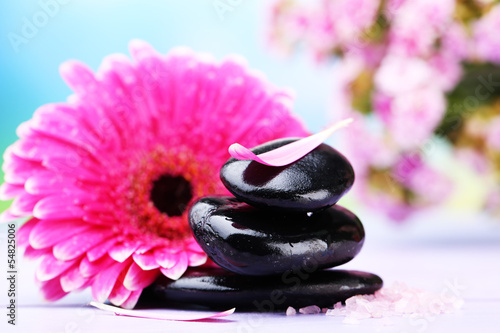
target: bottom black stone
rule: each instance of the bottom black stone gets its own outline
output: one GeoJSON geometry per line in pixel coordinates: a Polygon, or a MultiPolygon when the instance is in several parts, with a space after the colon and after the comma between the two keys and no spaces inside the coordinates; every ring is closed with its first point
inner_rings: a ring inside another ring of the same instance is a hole
{"type": "Polygon", "coordinates": [[[318,271],[313,274],[303,272],[287,273],[281,276],[254,277],[234,274],[219,268],[194,268],[189,270],[179,279],[174,281],[162,276],[151,285],[141,297],[142,307],[153,303],[157,306],[172,307],[178,305],[185,307],[195,307],[203,306],[213,309],[230,308],[235,307],[239,310],[245,310],[267,312],[285,309],[289,306],[298,308],[310,305],[316,305],[320,307],[332,307],[334,303],[345,300],[352,296],[362,294],[372,294],[383,286],[383,280],[376,275],[360,271],[330,270],[318,271]]]}

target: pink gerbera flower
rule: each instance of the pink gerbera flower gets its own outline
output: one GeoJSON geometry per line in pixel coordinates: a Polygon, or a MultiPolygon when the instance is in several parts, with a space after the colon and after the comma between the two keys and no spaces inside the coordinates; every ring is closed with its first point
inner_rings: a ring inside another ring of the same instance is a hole
{"type": "Polygon", "coordinates": [[[12,205],[1,217],[3,221],[18,217],[30,217],[18,232],[18,242],[26,247],[25,256],[42,258],[35,274],[46,300],[57,300],[72,291],[91,286],[94,300],[102,302],[109,298],[111,303],[127,308],[134,307],[143,289],[162,274],[172,279],[178,279],[189,266],[198,266],[206,263],[207,257],[194,240],[187,223],[187,207],[200,196],[226,192],[218,178],[219,169],[228,157],[227,147],[235,142],[253,146],[272,139],[288,136],[303,136],[307,134],[302,124],[289,113],[289,96],[266,83],[260,76],[250,72],[236,59],[229,59],[217,65],[210,57],[197,55],[185,49],[177,49],[166,55],[159,54],[143,41],[132,41],[130,49],[134,61],[121,54],[108,56],[96,74],[82,63],[71,61],[61,65],[61,75],[75,93],[66,102],[41,106],[31,119],[20,126],[17,132],[20,139],[7,149],[4,156],[5,183],[0,187],[0,199],[7,200],[14,198],[12,205]]]}

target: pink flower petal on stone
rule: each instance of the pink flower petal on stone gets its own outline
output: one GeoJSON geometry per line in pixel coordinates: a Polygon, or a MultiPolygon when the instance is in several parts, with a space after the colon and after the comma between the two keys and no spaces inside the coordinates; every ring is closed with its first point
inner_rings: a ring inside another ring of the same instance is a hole
{"type": "Polygon", "coordinates": [[[268,152],[257,155],[255,154],[247,148],[235,143],[229,147],[229,152],[233,158],[241,160],[253,160],[262,164],[279,167],[287,165],[296,161],[303,157],[321,144],[338,129],[346,126],[352,122],[352,117],[335,124],[331,127],[323,131],[318,133],[291,143],[268,152]]]}

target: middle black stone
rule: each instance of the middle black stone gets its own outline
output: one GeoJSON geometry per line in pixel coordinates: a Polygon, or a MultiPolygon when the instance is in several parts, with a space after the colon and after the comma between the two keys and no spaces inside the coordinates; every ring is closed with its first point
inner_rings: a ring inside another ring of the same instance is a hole
{"type": "Polygon", "coordinates": [[[338,266],[351,260],[359,253],[364,241],[364,230],[360,221],[353,213],[342,207],[336,205],[315,213],[310,216],[306,213],[272,211],[255,208],[234,198],[226,197],[205,197],[192,206],[189,216],[189,222],[197,241],[211,259],[220,266],[237,274],[250,275],[271,275],[300,270],[310,273],[318,269],[338,266]]]}

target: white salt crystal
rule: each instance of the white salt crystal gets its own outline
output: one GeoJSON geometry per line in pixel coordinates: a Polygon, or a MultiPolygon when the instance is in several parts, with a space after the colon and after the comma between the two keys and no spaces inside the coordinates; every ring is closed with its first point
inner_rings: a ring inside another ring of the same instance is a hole
{"type": "Polygon", "coordinates": [[[318,306],[314,305],[310,305],[312,306],[309,306],[302,308],[299,309],[299,312],[303,314],[317,314],[321,312],[321,310],[318,306]]]}
{"type": "Polygon", "coordinates": [[[296,314],[297,312],[296,311],[293,307],[289,306],[286,311],[286,315],[289,316],[297,315],[296,314]]]}
{"type": "MultiPolygon", "coordinates": [[[[343,315],[345,318],[343,322],[347,324],[358,324],[360,319],[371,318],[383,318],[383,325],[392,325],[392,321],[386,319],[387,317],[398,316],[413,316],[424,317],[430,315],[434,316],[439,314],[452,312],[461,307],[464,302],[461,298],[457,297],[446,298],[441,295],[414,288],[409,287],[403,283],[396,283],[388,288],[383,288],[372,295],[359,295],[348,298],[345,302],[345,307],[339,302],[335,304],[333,308],[326,311],[326,315],[338,317],[343,315]]],[[[317,310],[309,310],[307,307],[299,310],[300,312],[305,311],[308,313],[319,313],[310,311],[319,311],[317,310]]]]}

